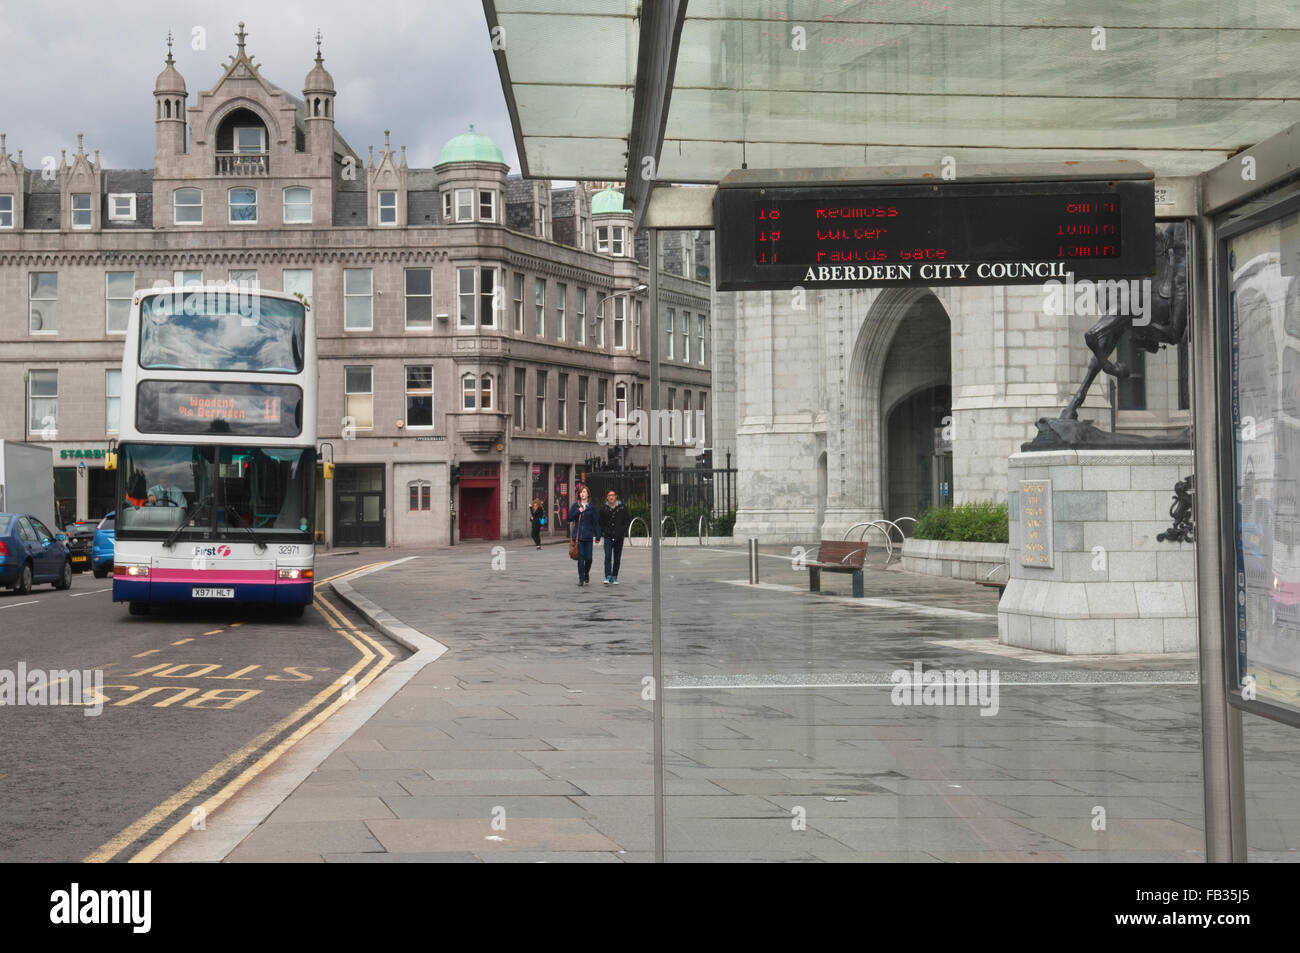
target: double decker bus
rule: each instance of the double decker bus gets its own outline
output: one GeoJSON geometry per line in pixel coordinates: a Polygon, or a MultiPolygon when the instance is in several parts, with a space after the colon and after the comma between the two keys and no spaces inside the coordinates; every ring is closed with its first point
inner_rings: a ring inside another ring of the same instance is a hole
{"type": "Polygon", "coordinates": [[[117,493],[113,601],[127,603],[131,614],[145,615],[153,603],[266,604],[300,617],[313,597],[317,380],[315,337],[309,308],[297,297],[241,285],[193,285],[137,291],[132,301],[123,362],[119,433],[116,451],[117,493]]]}

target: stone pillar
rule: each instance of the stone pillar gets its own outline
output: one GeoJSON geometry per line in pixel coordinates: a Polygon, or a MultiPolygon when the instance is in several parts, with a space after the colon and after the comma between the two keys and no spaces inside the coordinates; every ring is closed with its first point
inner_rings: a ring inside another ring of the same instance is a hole
{"type": "Polygon", "coordinates": [[[1010,578],[999,605],[999,640],[1006,644],[1063,654],[1107,654],[1193,652],[1196,647],[1196,590],[1192,543],[1158,542],[1157,535],[1169,528],[1174,483],[1192,470],[1191,450],[1120,449],[1017,453],[1009,459],[1010,578]]]}

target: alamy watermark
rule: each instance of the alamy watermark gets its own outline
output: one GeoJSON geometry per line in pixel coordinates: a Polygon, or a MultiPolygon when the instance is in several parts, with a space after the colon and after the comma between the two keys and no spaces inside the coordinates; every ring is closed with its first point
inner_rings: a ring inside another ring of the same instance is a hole
{"type": "Polygon", "coordinates": [[[1045,282],[1042,286],[1044,296],[1043,309],[1049,315],[1121,315],[1133,317],[1133,326],[1145,326],[1151,322],[1152,286],[1150,278],[1093,281],[1089,279],[1075,280],[1072,272],[1067,274],[1064,282],[1053,279],[1045,282]]]}
{"type": "Polygon", "coordinates": [[[913,662],[912,670],[898,669],[891,673],[890,680],[894,683],[890,700],[897,706],[967,706],[980,707],[980,717],[997,715],[1000,707],[999,695],[1000,677],[998,670],[933,670],[923,671],[921,661],[913,662]]]}
{"type": "Polygon", "coordinates": [[[703,452],[705,443],[705,411],[659,410],[650,411],[636,410],[628,413],[626,419],[619,419],[614,411],[606,409],[598,412],[596,416],[597,429],[596,440],[600,446],[644,446],[685,447],[687,456],[698,456],[703,452]]]}
{"type": "Polygon", "coordinates": [[[100,715],[103,710],[103,670],[56,670],[28,669],[25,662],[19,662],[16,670],[0,669],[0,706],[84,706],[83,715],[88,717],[100,715]]]}

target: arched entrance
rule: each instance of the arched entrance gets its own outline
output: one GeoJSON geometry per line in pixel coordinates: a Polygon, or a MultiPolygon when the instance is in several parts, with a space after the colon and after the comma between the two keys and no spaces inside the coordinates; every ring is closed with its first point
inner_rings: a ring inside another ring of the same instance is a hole
{"type": "Polygon", "coordinates": [[[939,484],[946,482],[949,502],[952,498],[950,431],[943,430],[951,421],[951,323],[944,305],[928,287],[888,290],[875,299],[857,335],[850,372],[849,407],[858,424],[847,433],[849,481],[865,518],[919,516],[925,507],[941,497],[939,484]]]}

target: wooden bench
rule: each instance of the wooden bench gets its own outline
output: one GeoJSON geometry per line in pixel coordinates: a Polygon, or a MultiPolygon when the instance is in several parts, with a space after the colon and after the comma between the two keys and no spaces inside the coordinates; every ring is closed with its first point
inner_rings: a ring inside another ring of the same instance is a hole
{"type": "Polygon", "coordinates": [[[853,596],[861,599],[864,595],[864,578],[863,567],[866,550],[866,542],[832,541],[824,540],[819,543],[816,560],[807,560],[805,564],[809,574],[809,592],[821,592],[821,572],[852,573],[853,596]]]}

